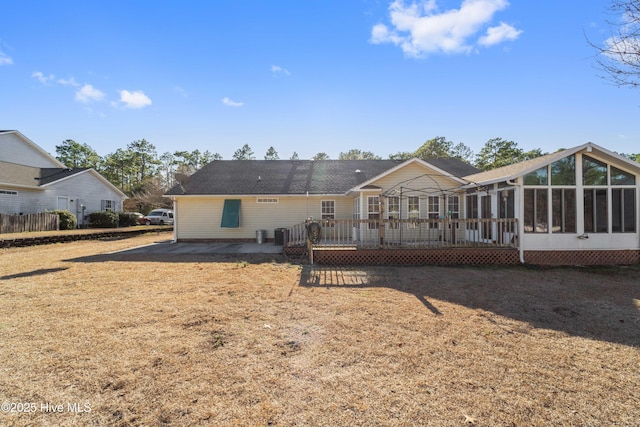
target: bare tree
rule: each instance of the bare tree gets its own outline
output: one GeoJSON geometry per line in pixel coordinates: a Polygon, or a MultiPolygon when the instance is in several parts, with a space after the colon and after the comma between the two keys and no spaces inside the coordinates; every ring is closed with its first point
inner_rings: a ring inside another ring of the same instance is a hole
{"type": "Polygon", "coordinates": [[[596,62],[599,69],[605,73],[604,77],[616,85],[636,88],[640,86],[640,0],[612,0],[609,10],[613,18],[607,21],[609,28],[609,37],[601,44],[596,44],[589,40],[589,44],[597,50],[596,62]]]}

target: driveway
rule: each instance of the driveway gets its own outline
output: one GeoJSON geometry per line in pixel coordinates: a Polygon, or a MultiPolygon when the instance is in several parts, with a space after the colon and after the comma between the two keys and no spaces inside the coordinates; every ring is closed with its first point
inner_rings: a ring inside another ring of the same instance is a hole
{"type": "Polygon", "coordinates": [[[283,247],[268,243],[259,244],[257,243],[175,243],[171,241],[164,241],[156,243],[126,250],[126,254],[279,254],[283,252],[283,247]]]}

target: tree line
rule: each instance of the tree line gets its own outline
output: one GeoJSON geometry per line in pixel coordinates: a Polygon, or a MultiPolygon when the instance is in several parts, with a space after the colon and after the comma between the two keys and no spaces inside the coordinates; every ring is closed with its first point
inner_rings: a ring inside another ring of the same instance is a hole
{"type": "MultiPolygon", "coordinates": [[[[56,146],[56,159],[71,168],[93,168],[130,197],[142,201],[144,205],[163,205],[166,201],[161,195],[175,184],[175,173],[190,175],[211,161],[223,159],[220,154],[201,150],[166,152],[158,155],[155,145],[144,139],[133,141],[126,146],[104,156],[100,156],[94,149],[87,144],[68,139],[56,146]]],[[[426,159],[439,158],[457,158],[485,171],[541,156],[547,154],[539,148],[527,151],[519,147],[514,141],[498,138],[489,139],[477,154],[463,143],[456,143],[439,136],[426,141],[414,151],[397,153],[388,155],[388,159],[403,160],[414,158],[426,159]]],[[[373,152],[358,149],[352,149],[339,153],[338,160],[383,159],[373,152]]],[[[256,156],[250,145],[246,144],[234,152],[231,160],[255,160],[256,156]]],[[[262,157],[266,160],[279,160],[280,156],[272,145],[262,157]]],[[[311,158],[315,160],[330,160],[330,156],[324,152],[319,152],[311,158]]],[[[630,154],[624,156],[640,162],[640,154],[630,154]]],[[[300,158],[295,151],[289,159],[295,160],[300,158]]]]}

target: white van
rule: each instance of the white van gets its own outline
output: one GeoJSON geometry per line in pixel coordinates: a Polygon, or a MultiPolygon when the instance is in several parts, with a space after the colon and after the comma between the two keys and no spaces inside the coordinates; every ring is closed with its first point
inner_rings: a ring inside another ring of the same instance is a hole
{"type": "Polygon", "coordinates": [[[172,225],[174,221],[173,215],[173,211],[169,209],[154,209],[147,215],[143,217],[140,221],[142,224],[151,225],[172,225]]]}

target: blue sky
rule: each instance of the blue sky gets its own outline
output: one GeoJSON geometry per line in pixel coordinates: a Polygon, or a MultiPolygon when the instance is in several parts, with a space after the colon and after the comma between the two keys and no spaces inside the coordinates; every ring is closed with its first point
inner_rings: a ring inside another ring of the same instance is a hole
{"type": "Polygon", "coordinates": [[[51,153],[66,138],[88,144],[103,156],[143,137],[155,145],[159,154],[179,150],[210,150],[230,159],[235,150],[249,143],[258,159],[273,145],[283,159],[295,152],[303,159],[325,151],[332,159],[351,148],[371,151],[385,158],[391,153],[416,150],[424,141],[439,136],[465,144],[477,153],[487,140],[497,137],[515,141],[521,148],[548,151],[575,146],[591,141],[618,152],[640,152],[640,99],[638,91],[614,87],[599,77],[585,36],[597,43],[607,38],[607,0],[582,1],[450,0],[431,1],[317,0],[277,1],[222,0],[212,1],[120,1],[98,2],[9,0],[3,3],[4,20],[0,26],[0,129],[16,129],[51,153]]]}

